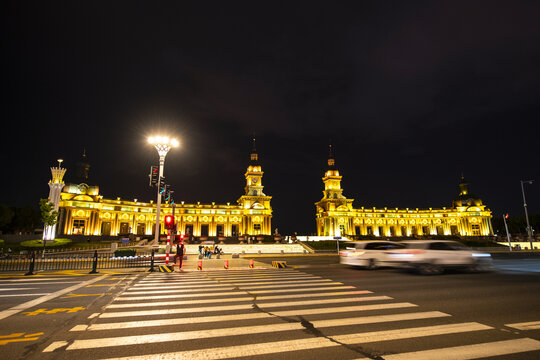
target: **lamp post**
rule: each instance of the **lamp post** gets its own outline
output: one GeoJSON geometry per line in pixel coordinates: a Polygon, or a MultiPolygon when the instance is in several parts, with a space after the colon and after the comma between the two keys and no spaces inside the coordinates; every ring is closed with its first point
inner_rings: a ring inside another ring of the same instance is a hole
{"type": "Polygon", "coordinates": [[[159,243],[159,238],[161,201],[160,184],[163,178],[165,157],[170,149],[179,145],[179,143],[176,139],[162,136],[148,137],[148,142],[157,150],[159,157],[159,175],[157,185],[157,209],[156,214],[155,237],[155,241],[159,243]]]}
{"type": "Polygon", "coordinates": [[[532,252],[533,249],[532,232],[532,230],[530,226],[528,216],[527,207],[523,183],[532,184],[534,180],[529,180],[525,181],[521,180],[520,183],[521,183],[521,187],[523,199],[523,204],[525,212],[527,227],[527,231],[530,244],[530,248],[532,252]]]}

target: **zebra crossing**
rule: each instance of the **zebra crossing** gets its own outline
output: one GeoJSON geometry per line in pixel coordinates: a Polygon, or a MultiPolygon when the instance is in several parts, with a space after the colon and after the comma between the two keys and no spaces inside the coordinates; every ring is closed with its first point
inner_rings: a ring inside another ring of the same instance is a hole
{"type": "MultiPolygon", "coordinates": [[[[74,325],[65,339],[55,339],[44,347],[43,355],[51,354],[55,358],[130,359],[215,359],[260,357],[265,358],[288,358],[393,359],[472,359],[537,351],[540,356],[540,341],[500,330],[488,325],[472,321],[456,321],[451,314],[431,309],[423,309],[417,305],[390,297],[296,270],[258,269],[259,270],[215,271],[197,273],[149,274],[134,282],[99,313],[91,314],[85,323],[74,325]]],[[[538,322],[513,325],[536,328],[538,322]]]]}

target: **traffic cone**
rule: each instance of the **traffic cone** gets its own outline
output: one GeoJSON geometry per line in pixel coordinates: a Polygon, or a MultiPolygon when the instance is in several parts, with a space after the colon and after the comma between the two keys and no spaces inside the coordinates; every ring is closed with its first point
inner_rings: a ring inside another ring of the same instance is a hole
{"type": "Polygon", "coordinates": [[[197,270],[202,270],[202,260],[200,260],[198,261],[197,270]]]}
{"type": "Polygon", "coordinates": [[[249,264],[249,268],[254,268],[254,260],[252,259],[250,259],[249,264]]]}
{"type": "Polygon", "coordinates": [[[229,264],[228,260],[224,260],[224,269],[228,269],[229,268],[229,264]]]}

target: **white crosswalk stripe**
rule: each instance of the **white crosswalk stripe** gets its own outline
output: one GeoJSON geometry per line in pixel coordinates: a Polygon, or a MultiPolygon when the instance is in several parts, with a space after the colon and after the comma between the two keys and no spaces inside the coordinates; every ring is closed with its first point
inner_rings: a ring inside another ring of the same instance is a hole
{"type": "MultiPolygon", "coordinates": [[[[105,349],[115,348],[116,359],[219,359],[268,355],[279,358],[292,351],[333,349],[338,352],[351,350],[343,346],[368,344],[376,350],[379,342],[416,339],[408,349],[414,351],[382,355],[385,360],[424,359],[437,359],[462,360],[540,350],[540,341],[527,338],[517,338],[511,333],[503,333],[514,338],[493,342],[435,348],[439,343],[427,340],[457,334],[473,334],[499,331],[494,327],[474,322],[454,322],[450,314],[434,310],[423,311],[416,304],[395,301],[392,297],[357,288],[295,270],[266,270],[262,271],[212,272],[185,274],[150,274],[143,280],[131,285],[100,313],[94,313],[87,319],[89,323],[76,325],[70,331],[84,336],[68,341],[60,339],[49,344],[42,352],[66,352],[75,357],[78,352],[99,351],[97,357],[106,358],[112,352],[105,349]],[[245,344],[226,346],[216,344],[214,340],[233,336],[241,338],[245,344]],[[377,330],[371,324],[382,324],[386,330],[377,330]],[[183,342],[196,344],[186,348],[183,342]],[[152,344],[166,343],[162,348],[152,344]],[[124,351],[133,352],[128,356],[123,356],[124,351]],[[166,347],[166,352],[154,351],[166,347]],[[288,340],[276,341],[285,336],[288,340]],[[138,350],[133,354],[134,345],[138,350]]],[[[517,329],[538,329],[540,322],[505,324],[517,329]]],[[[361,360],[368,359],[361,352],[361,360]]]]}

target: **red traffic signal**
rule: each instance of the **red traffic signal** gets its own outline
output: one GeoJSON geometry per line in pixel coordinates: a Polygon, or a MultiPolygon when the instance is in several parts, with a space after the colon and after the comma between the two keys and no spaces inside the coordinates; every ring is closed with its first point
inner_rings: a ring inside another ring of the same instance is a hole
{"type": "Polygon", "coordinates": [[[174,228],[174,219],[172,215],[166,215],[164,219],[165,227],[166,229],[170,229],[169,230],[174,228]]]}
{"type": "Polygon", "coordinates": [[[509,214],[505,214],[504,218],[505,216],[505,219],[509,219],[509,214]]]}

